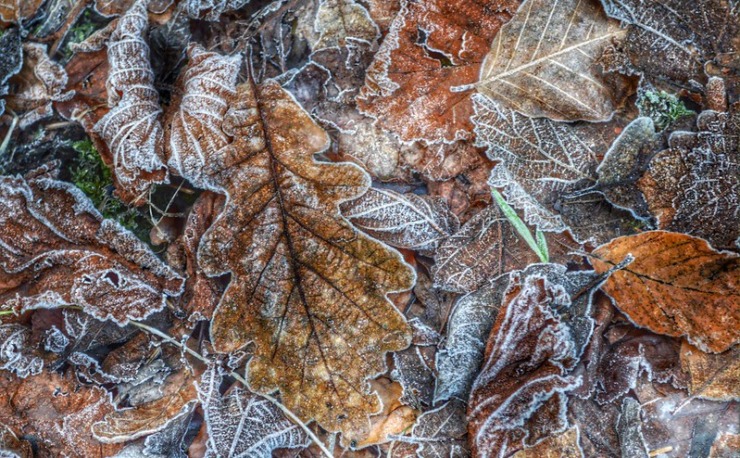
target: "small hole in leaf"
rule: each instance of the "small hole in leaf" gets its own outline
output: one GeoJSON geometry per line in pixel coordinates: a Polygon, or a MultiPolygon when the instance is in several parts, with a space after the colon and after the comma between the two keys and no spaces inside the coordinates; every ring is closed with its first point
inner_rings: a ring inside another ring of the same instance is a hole
{"type": "Polygon", "coordinates": [[[119,275],[114,271],[109,271],[105,273],[104,278],[110,282],[113,286],[117,287],[121,286],[121,279],[119,275]]]}

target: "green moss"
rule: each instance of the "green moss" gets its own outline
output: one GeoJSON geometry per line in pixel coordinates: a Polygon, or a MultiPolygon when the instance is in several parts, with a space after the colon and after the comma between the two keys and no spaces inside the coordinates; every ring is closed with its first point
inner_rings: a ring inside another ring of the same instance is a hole
{"type": "Polygon", "coordinates": [[[650,91],[649,90],[641,93],[637,101],[638,106],[642,115],[652,118],[658,130],[664,130],[683,117],[695,114],[694,112],[686,108],[684,104],[673,94],[669,94],[663,91],[650,91]]]}
{"type": "Polygon", "coordinates": [[[74,150],[79,153],[75,164],[71,169],[71,181],[90,198],[94,205],[105,218],[116,220],[143,240],[148,239],[148,228],[142,222],[142,218],[136,210],[127,206],[112,195],[113,179],[111,171],[103,162],[100,156],[90,140],[77,141],[72,144],[74,150]]]}
{"type": "Polygon", "coordinates": [[[72,50],[70,49],[70,45],[82,42],[94,33],[98,27],[93,21],[89,8],[80,16],[76,25],[70,29],[67,40],[66,46],[64,49],[64,54],[68,59],[72,54],[72,50]]]}

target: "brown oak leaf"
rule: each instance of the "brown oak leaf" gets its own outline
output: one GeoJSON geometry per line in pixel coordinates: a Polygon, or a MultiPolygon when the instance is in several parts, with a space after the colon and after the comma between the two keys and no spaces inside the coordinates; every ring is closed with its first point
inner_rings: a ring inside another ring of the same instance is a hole
{"type": "Polygon", "coordinates": [[[684,341],[681,348],[681,365],[689,376],[689,392],[692,396],[710,400],[725,401],[740,400],[740,347],[736,347],[718,355],[708,354],[684,341]]]}
{"type": "Polygon", "coordinates": [[[366,82],[360,93],[358,106],[362,112],[378,119],[379,126],[398,134],[405,141],[423,140],[429,143],[450,142],[471,137],[472,125],[470,121],[472,110],[469,91],[455,91],[454,87],[475,84],[484,55],[490,50],[490,42],[504,23],[509,20],[519,4],[518,0],[487,0],[472,2],[461,0],[427,0],[419,2],[404,1],[366,75],[366,82]]]}
{"type": "Polygon", "coordinates": [[[617,306],[638,326],[646,327],[654,332],[671,336],[685,336],[692,343],[704,351],[715,353],[723,352],[740,341],[740,255],[714,250],[705,240],[682,234],[660,231],[652,231],[631,236],[621,237],[597,248],[593,253],[591,262],[597,272],[604,273],[630,256],[634,258],[633,262],[612,274],[601,288],[613,298],[617,306]]]}
{"type": "Polygon", "coordinates": [[[403,317],[385,297],[388,292],[410,289],[415,276],[399,255],[378,242],[358,233],[339,213],[338,204],[364,193],[369,183],[367,175],[354,165],[319,163],[312,156],[327,148],[328,136],[279,84],[269,81],[259,86],[239,85],[237,99],[225,116],[235,142],[208,157],[215,170],[209,179],[228,193],[225,209],[204,236],[199,249],[199,262],[208,275],[232,274],[232,279],[213,317],[210,333],[217,351],[232,352],[252,341],[257,345],[247,373],[251,388],[267,394],[279,388],[284,404],[306,421],[314,417],[326,430],[342,430],[347,443],[367,428],[367,415],[379,410],[378,399],[367,391],[366,378],[385,370],[384,353],[408,347],[411,332],[403,317]]]}
{"type": "Polygon", "coordinates": [[[488,341],[484,365],[473,386],[468,406],[469,440],[473,453],[478,456],[507,456],[527,446],[534,445],[545,437],[565,431],[568,426],[566,415],[566,393],[581,385],[581,378],[567,374],[577,364],[577,349],[570,336],[571,329],[558,315],[553,306],[570,302],[570,297],[564,288],[538,275],[525,276],[514,273],[488,341]]]}
{"type": "Polygon", "coordinates": [[[163,308],[167,297],[181,294],[183,280],[170,268],[161,262],[147,246],[113,220],[105,220],[83,193],[71,184],[54,179],[47,168],[41,168],[25,178],[0,177],[0,304],[20,311],[38,308],[52,308],[64,305],[78,305],[88,313],[102,320],[111,320],[121,325],[132,319],[139,320],[163,308]]]}
{"type": "Polygon", "coordinates": [[[494,39],[481,70],[480,80],[476,85],[479,91],[529,117],[547,117],[554,120],[567,121],[583,120],[594,121],[607,121],[628,94],[626,82],[604,73],[596,61],[610,41],[626,34],[616,21],[608,19],[597,2],[589,0],[526,0],[508,23],[504,25],[494,39]]]}

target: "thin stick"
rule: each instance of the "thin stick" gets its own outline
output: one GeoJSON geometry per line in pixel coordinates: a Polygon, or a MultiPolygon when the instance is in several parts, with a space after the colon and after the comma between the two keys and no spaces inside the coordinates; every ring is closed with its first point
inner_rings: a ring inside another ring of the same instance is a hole
{"type": "MultiPolygon", "coordinates": [[[[313,432],[290,410],[276,399],[268,395],[263,394],[259,394],[279,408],[289,419],[304,430],[304,431],[326,456],[328,458],[333,458],[333,455],[313,432]]],[[[210,362],[199,353],[191,349],[167,334],[158,329],[142,323],[131,321],[130,324],[144,330],[161,338],[167,342],[172,344],[178,347],[205,364],[210,362]]],[[[248,382],[241,375],[231,370],[228,374],[241,383],[249,389],[248,382]]]]}

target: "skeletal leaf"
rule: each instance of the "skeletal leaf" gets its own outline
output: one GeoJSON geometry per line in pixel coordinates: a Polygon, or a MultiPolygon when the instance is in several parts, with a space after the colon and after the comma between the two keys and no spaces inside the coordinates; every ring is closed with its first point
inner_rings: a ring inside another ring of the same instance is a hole
{"type": "Polygon", "coordinates": [[[377,27],[370,17],[367,10],[361,5],[352,0],[322,0],[317,11],[314,28],[319,36],[317,42],[311,47],[315,51],[327,48],[343,46],[350,40],[364,41],[371,44],[378,38],[379,32],[377,27]]]}
{"type": "Polygon", "coordinates": [[[201,188],[217,190],[207,177],[208,171],[217,165],[210,162],[211,152],[220,150],[230,143],[230,137],[223,131],[224,117],[236,94],[235,88],[241,60],[240,56],[227,57],[213,52],[209,52],[199,45],[193,44],[188,48],[188,64],[179,77],[177,97],[172,100],[171,110],[167,115],[166,129],[167,161],[173,173],[186,177],[195,185],[201,188]]]}
{"type": "Polygon", "coordinates": [[[504,25],[494,40],[482,66],[478,90],[495,100],[529,117],[547,117],[554,120],[569,121],[579,120],[600,121],[608,120],[627,94],[617,81],[610,81],[595,62],[609,43],[625,34],[616,21],[608,20],[598,4],[592,1],[564,0],[553,2],[546,0],[526,0],[509,23],[504,25]]]}
{"type": "Polygon", "coordinates": [[[672,231],[682,232],[707,239],[716,249],[737,248],[740,240],[740,104],[734,104],[728,113],[709,111],[702,112],[697,119],[698,132],[673,132],[669,138],[669,148],[657,154],[650,163],[646,174],[637,184],[647,200],[651,212],[658,218],[659,228],[672,231]]]}
{"type": "Polygon", "coordinates": [[[355,227],[370,235],[395,247],[411,249],[423,253],[434,253],[438,245],[459,229],[459,223],[456,216],[450,212],[445,203],[438,199],[412,194],[401,194],[391,190],[370,188],[363,196],[358,199],[344,203],[340,207],[343,215],[352,222],[355,227]]]}
{"type": "Polygon", "coordinates": [[[740,399],[740,349],[736,347],[718,355],[707,354],[685,341],[681,348],[681,365],[689,375],[689,393],[693,396],[711,400],[728,401],[740,399]]]}
{"type": "Polygon", "coordinates": [[[0,326],[0,369],[9,371],[21,378],[39,374],[43,370],[44,364],[44,360],[36,355],[34,351],[34,347],[31,341],[31,330],[25,326],[14,324],[4,324],[0,326]]]}
{"type": "Polygon", "coordinates": [[[628,315],[631,321],[654,332],[671,336],[684,336],[703,351],[717,353],[725,351],[740,340],[740,255],[716,251],[702,239],[682,234],[659,231],[653,231],[631,236],[621,237],[594,250],[591,262],[597,272],[602,273],[623,261],[629,254],[635,259],[632,263],[612,274],[602,288],[608,294],[614,299],[618,308],[628,315]]]}
{"type": "Polygon", "coordinates": [[[521,449],[526,445],[533,445],[546,437],[565,431],[568,426],[565,394],[581,385],[581,378],[567,374],[577,363],[577,348],[571,337],[572,330],[558,315],[554,308],[570,302],[570,296],[562,286],[550,282],[545,278],[536,274],[528,276],[516,273],[512,277],[502,308],[497,317],[486,348],[486,361],[472,388],[468,409],[469,439],[473,453],[482,456],[506,456],[521,449]]]}
{"type": "Polygon", "coordinates": [[[658,2],[643,0],[601,0],[607,15],[620,20],[627,26],[626,35],[616,47],[627,62],[616,68],[625,72],[640,72],[651,84],[666,83],[680,87],[688,87],[690,81],[704,82],[708,79],[705,70],[716,74],[724,68],[731,67],[737,47],[737,38],[740,27],[740,14],[732,1],[722,0],[670,0],[658,2]]]}
{"type": "Polygon", "coordinates": [[[304,448],[310,443],[301,428],[288,420],[276,406],[267,400],[234,384],[223,396],[219,390],[222,380],[222,376],[218,369],[214,367],[206,371],[197,387],[198,398],[201,402],[209,435],[205,457],[227,456],[237,458],[271,458],[274,450],[280,448],[304,448]]]}
{"type": "Polygon", "coordinates": [[[106,143],[112,154],[112,168],[120,186],[116,190],[122,200],[136,204],[141,203],[153,184],[167,181],[167,169],[161,157],[163,133],[160,117],[159,95],[154,86],[154,76],[149,61],[149,47],[145,40],[148,21],[146,6],[148,0],[138,0],[121,18],[108,43],[108,57],[110,68],[106,84],[110,111],[96,123],[94,129],[106,143]]]}
{"type": "Polygon", "coordinates": [[[478,145],[486,147],[489,158],[500,162],[492,171],[489,182],[492,187],[503,188],[508,204],[523,211],[525,221],[543,231],[560,232],[570,229],[577,241],[593,240],[606,241],[627,230],[633,219],[630,215],[612,208],[594,189],[597,179],[598,155],[604,153],[616,135],[599,125],[587,124],[576,125],[554,122],[548,119],[531,119],[482,95],[473,96],[476,114],[473,119],[478,145]]]}
{"type": "Polygon", "coordinates": [[[279,388],[285,405],[305,421],[315,418],[328,431],[343,430],[343,439],[349,442],[367,428],[367,416],[380,408],[376,397],[366,391],[365,379],[384,370],[384,353],[408,347],[411,332],[404,319],[386,298],[386,292],[410,289],[414,275],[398,254],[379,243],[358,233],[338,212],[338,204],[365,192],[369,179],[357,166],[315,162],[313,155],[327,148],[327,136],[280,86],[270,81],[256,87],[246,84],[238,87],[238,101],[225,116],[233,121],[234,143],[211,155],[211,162],[225,167],[211,178],[227,192],[228,200],[222,213],[204,236],[199,249],[199,262],[209,276],[232,272],[232,279],[214,314],[210,332],[216,350],[230,353],[253,341],[256,353],[249,363],[248,378],[252,390],[269,393],[279,388]]]}
{"type": "Polygon", "coordinates": [[[405,141],[423,140],[429,143],[449,142],[470,137],[472,126],[469,120],[471,114],[470,91],[456,92],[453,87],[471,84],[476,81],[481,62],[488,51],[491,40],[499,29],[509,18],[518,5],[518,0],[491,0],[473,3],[460,0],[432,0],[423,2],[404,1],[367,74],[365,86],[361,90],[358,106],[362,112],[377,119],[381,127],[396,133],[405,141]]]}
{"type": "Polygon", "coordinates": [[[434,457],[463,458],[468,457],[470,453],[463,438],[466,433],[465,405],[461,402],[456,400],[452,400],[432,410],[426,412],[419,417],[409,436],[397,436],[393,438],[400,442],[419,445],[414,456],[421,457],[434,457]]]}
{"type": "Polygon", "coordinates": [[[152,253],[148,247],[114,221],[104,220],[85,195],[71,184],[53,179],[47,169],[41,169],[26,178],[0,177],[0,303],[19,311],[37,308],[51,308],[67,305],[81,306],[87,313],[102,320],[111,320],[121,325],[132,319],[142,319],[164,307],[167,296],[178,296],[181,292],[183,280],[152,253]]]}

